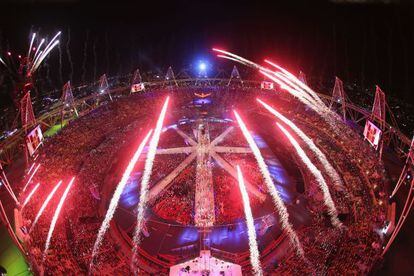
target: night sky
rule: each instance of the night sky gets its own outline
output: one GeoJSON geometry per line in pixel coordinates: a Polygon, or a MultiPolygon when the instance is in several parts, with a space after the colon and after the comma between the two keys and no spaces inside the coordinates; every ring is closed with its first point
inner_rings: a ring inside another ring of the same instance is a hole
{"type": "MultiPolygon", "coordinates": [[[[210,47],[219,46],[258,62],[269,56],[293,72],[304,71],[313,82],[333,82],[335,74],[347,83],[355,83],[373,91],[376,83],[387,93],[414,104],[414,52],[414,6],[402,1],[329,0],[323,1],[163,1],[87,1],[65,0],[56,1],[4,0],[0,2],[0,49],[3,55],[9,48],[18,53],[26,53],[31,30],[43,36],[53,36],[56,31],[62,30],[61,49],[54,50],[38,75],[38,85],[42,91],[60,88],[69,78],[75,84],[92,81],[104,73],[112,75],[129,73],[135,69],[165,72],[170,64],[177,70],[188,66],[200,57],[209,58],[216,68],[230,66],[228,62],[215,59],[211,54],[210,47]],[[73,71],[69,60],[69,56],[73,62],[73,71]]],[[[7,92],[7,85],[3,85],[0,90],[3,95],[7,92]]],[[[7,84],[7,78],[0,77],[0,83],[7,84]]],[[[9,100],[4,95],[1,99],[4,103],[9,100]]]]}

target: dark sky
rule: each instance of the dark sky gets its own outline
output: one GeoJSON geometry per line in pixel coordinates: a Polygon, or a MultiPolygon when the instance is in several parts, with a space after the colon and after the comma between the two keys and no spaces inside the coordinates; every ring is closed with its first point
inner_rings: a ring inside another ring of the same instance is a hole
{"type": "MultiPolygon", "coordinates": [[[[375,84],[379,84],[388,95],[395,95],[414,104],[414,53],[414,33],[413,6],[409,2],[385,0],[381,1],[358,0],[306,1],[151,1],[87,1],[65,0],[56,1],[4,0],[0,4],[0,42],[2,53],[9,48],[24,53],[27,49],[30,31],[33,30],[49,38],[58,30],[62,30],[61,51],[55,50],[39,74],[39,85],[44,89],[59,88],[68,78],[78,85],[82,80],[90,81],[104,73],[111,75],[130,72],[138,67],[144,70],[165,70],[170,65],[178,69],[188,65],[200,56],[209,56],[211,46],[220,46],[260,63],[264,57],[271,57],[294,72],[301,70],[314,80],[333,81],[335,74],[347,82],[355,82],[373,90],[375,84]],[[68,52],[73,62],[73,71],[70,66],[68,52]],[[59,67],[59,55],[63,63],[59,67]]],[[[223,67],[224,61],[213,59],[214,66],[223,67]]]]}

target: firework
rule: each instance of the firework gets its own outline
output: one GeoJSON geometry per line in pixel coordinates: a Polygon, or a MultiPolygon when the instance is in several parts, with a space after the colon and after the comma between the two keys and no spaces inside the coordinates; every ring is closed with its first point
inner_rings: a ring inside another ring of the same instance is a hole
{"type": "Polygon", "coordinates": [[[90,267],[92,267],[94,258],[98,251],[101,244],[104,236],[109,226],[109,224],[113,216],[118,205],[118,203],[125,186],[126,185],[131,173],[135,166],[153,130],[150,130],[146,136],[137,149],[129,163],[118,185],[110,202],[110,204],[104,220],[100,228],[93,248],[91,260],[90,267]]]}
{"type": "Polygon", "coordinates": [[[36,173],[40,167],[41,164],[38,164],[31,175],[30,176],[28,180],[23,188],[23,192],[27,189],[28,185],[32,182],[31,181],[36,173]]]}
{"type": "Polygon", "coordinates": [[[258,102],[263,105],[266,109],[280,120],[282,121],[292,129],[307,145],[315,154],[325,169],[326,172],[328,173],[334,184],[342,188],[344,188],[342,181],[338,173],[333,167],[328,160],[326,156],[314,143],[304,132],[291,121],[284,116],[273,108],[261,100],[257,99],[258,102]]]}
{"type": "Polygon", "coordinates": [[[22,206],[22,210],[25,206],[30,200],[31,198],[37,190],[40,185],[40,183],[36,184],[36,185],[29,194],[25,200],[22,206]]]}
{"type": "Polygon", "coordinates": [[[328,211],[331,217],[331,221],[333,225],[337,227],[341,227],[342,225],[338,218],[338,214],[334,203],[330,194],[329,189],[324,178],[322,174],[312,162],[300,146],[299,144],[287,130],[283,126],[278,123],[275,124],[281,129],[295,149],[297,153],[303,162],[309,170],[314,176],[319,186],[322,191],[325,205],[328,207],[328,211]]]}
{"type": "Polygon", "coordinates": [[[46,199],[43,203],[37,214],[33,223],[32,224],[29,232],[31,232],[33,228],[34,228],[45,209],[56,192],[62,183],[62,180],[60,180],[55,186],[51,192],[49,194],[46,199]]]}
{"type": "Polygon", "coordinates": [[[255,275],[263,275],[263,273],[260,262],[259,253],[256,235],[255,226],[249,199],[248,195],[241,170],[237,164],[237,171],[239,187],[242,197],[247,226],[248,230],[248,234],[250,254],[250,261],[255,275]]]}
{"type": "Polygon", "coordinates": [[[154,133],[150,141],[147,155],[143,174],[141,182],[140,195],[140,200],[138,205],[137,220],[137,226],[136,224],[133,240],[133,254],[131,266],[135,266],[137,255],[137,251],[140,241],[140,234],[144,221],[145,211],[147,200],[148,190],[148,186],[152,171],[153,163],[155,156],[164,120],[166,113],[169,100],[168,96],[164,104],[159,117],[155,128],[154,133]]]}
{"type": "Polygon", "coordinates": [[[56,224],[58,218],[63,205],[71,187],[74,183],[75,177],[73,177],[70,181],[65,190],[60,200],[56,209],[50,225],[49,231],[47,237],[43,254],[43,263],[45,259],[47,252],[49,248],[51,239],[55,228],[56,224]]]}
{"type": "Polygon", "coordinates": [[[264,181],[271,196],[276,208],[279,215],[282,229],[286,232],[291,242],[296,249],[298,255],[304,257],[304,252],[300,242],[289,220],[289,215],[286,207],[279,194],[279,193],[275,187],[267,166],[263,158],[259,149],[250,133],[238,113],[234,111],[236,118],[241,130],[249,145],[255,157],[259,167],[264,179],[264,181]]]}

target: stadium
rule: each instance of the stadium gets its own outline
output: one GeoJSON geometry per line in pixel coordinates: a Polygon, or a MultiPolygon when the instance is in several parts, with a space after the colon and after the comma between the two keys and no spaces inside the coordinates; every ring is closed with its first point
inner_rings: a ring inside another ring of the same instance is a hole
{"type": "MultiPolygon", "coordinates": [[[[371,111],[348,100],[342,81],[337,77],[331,94],[316,92],[307,85],[306,77],[302,72],[298,77],[268,59],[259,64],[224,50],[213,48],[220,62],[232,62],[233,71],[210,78],[204,72],[207,66],[200,64],[197,77],[184,70],[176,75],[170,66],[164,76],[155,75],[142,78],[139,69],[130,75],[107,78],[105,74],[95,83],[73,88],[69,82],[63,87],[60,100],[35,116],[28,91],[20,102],[21,127],[2,142],[2,182],[16,203],[13,216],[14,226],[7,220],[8,231],[35,274],[56,275],[68,274],[121,275],[173,275],[368,274],[380,263],[405,220],[412,198],[409,192],[401,217],[396,217],[396,208],[392,198],[403,184],[411,181],[413,143],[393,125],[383,90],[377,87],[371,111]],[[406,161],[397,184],[392,182],[384,160],[385,156],[406,161]],[[250,79],[240,75],[239,66],[250,68],[250,79]],[[6,174],[21,175],[20,181],[9,181],[6,174]]],[[[8,218],[3,209],[1,218],[8,218]]]]}

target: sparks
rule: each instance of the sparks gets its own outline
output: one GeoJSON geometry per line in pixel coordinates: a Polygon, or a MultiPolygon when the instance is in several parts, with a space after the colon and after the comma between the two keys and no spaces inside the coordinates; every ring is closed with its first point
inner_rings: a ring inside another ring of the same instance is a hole
{"type": "Polygon", "coordinates": [[[40,50],[42,46],[45,41],[45,39],[42,39],[40,43],[37,48],[32,60],[33,60],[33,62],[34,64],[37,60],[42,51],[40,50]]]}
{"type": "Polygon", "coordinates": [[[261,104],[272,114],[291,128],[307,145],[315,154],[332,180],[333,184],[338,186],[344,189],[343,183],[338,173],[333,167],[328,160],[326,156],[314,143],[304,132],[291,121],[284,116],[275,109],[259,99],[256,100],[261,104]]]}
{"type": "Polygon", "coordinates": [[[41,165],[42,164],[38,164],[31,175],[30,176],[27,182],[23,188],[23,192],[27,189],[28,185],[32,182],[31,181],[41,165]]]}
{"type": "Polygon", "coordinates": [[[299,101],[317,111],[317,110],[314,105],[308,98],[303,96],[303,94],[299,93],[297,90],[293,89],[282,81],[277,78],[271,74],[268,73],[264,71],[260,70],[259,72],[270,79],[271,80],[280,85],[281,89],[283,89],[287,91],[293,96],[299,99],[299,101]]]}
{"type": "Polygon", "coordinates": [[[58,44],[59,44],[59,40],[55,41],[47,50],[45,49],[41,55],[34,65],[31,71],[32,72],[36,71],[37,69],[45,58],[46,58],[51,50],[58,44]]]}
{"type": "Polygon", "coordinates": [[[229,59],[258,70],[263,74],[280,85],[282,89],[286,90],[297,98],[306,105],[323,117],[326,122],[332,127],[333,131],[337,132],[337,126],[335,121],[333,118],[339,119],[336,113],[333,112],[329,109],[326,106],[316,93],[306,85],[296,78],[293,74],[281,67],[267,60],[265,62],[277,68],[280,72],[275,71],[258,64],[232,53],[221,49],[213,48],[213,51],[220,53],[218,57],[229,59]]]}
{"type": "Polygon", "coordinates": [[[236,118],[241,130],[251,149],[254,155],[264,179],[264,181],[271,196],[276,208],[280,218],[282,229],[285,230],[293,246],[295,247],[298,254],[299,255],[304,258],[304,252],[300,242],[292,226],[289,221],[289,215],[287,209],[282,200],[274,184],[266,164],[261,154],[259,149],[250,133],[238,113],[234,111],[236,118]]]}
{"type": "Polygon", "coordinates": [[[44,51],[39,51],[41,47],[44,42],[44,40],[43,38],[40,44],[37,48],[38,48],[35,54],[34,59],[34,60],[30,69],[30,73],[33,74],[41,64],[43,60],[47,57],[51,50],[58,44],[59,44],[59,40],[56,40],[57,38],[61,33],[60,30],[52,39],[48,44],[43,50],[44,51]]]}
{"type": "Polygon", "coordinates": [[[29,232],[31,232],[33,228],[34,228],[45,209],[52,198],[62,183],[62,180],[60,180],[55,186],[46,199],[43,203],[37,214],[33,223],[32,224],[29,232]]]}
{"type": "Polygon", "coordinates": [[[7,65],[1,57],[0,58],[0,62],[6,67],[7,67],[7,65]]]}
{"type": "Polygon", "coordinates": [[[295,76],[291,73],[282,67],[266,59],[265,62],[278,69],[288,78],[294,82],[295,84],[299,86],[312,96],[317,102],[323,106],[325,106],[324,104],[315,91],[314,91],[308,86],[302,82],[295,76]]]}
{"type": "Polygon", "coordinates": [[[303,150],[298,143],[288,131],[280,124],[276,123],[279,128],[281,129],[295,149],[297,153],[303,162],[314,176],[319,186],[322,191],[325,205],[328,207],[328,211],[331,217],[331,222],[334,226],[339,227],[343,226],[338,219],[338,214],[334,203],[330,194],[329,189],[324,178],[322,174],[312,162],[303,150]]]}
{"type": "Polygon", "coordinates": [[[30,56],[34,40],[36,36],[36,33],[33,33],[32,37],[28,51],[27,58],[30,58],[30,56]]]}
{"type": "Polygon", "coordinates": [[[49,248],[51,239],[55,228],[56,224],[58,218],[63,205],[71,187],[74,183],[75,177],[73,177],[67,186],[60,200],[56,209],[50,225],[49,231],[47,237],[43,254],[43,263],[45,259],[47,252],[49,248]]]}
{"type": "Polygon", "coordinates": [[[109,224],[114,214],[119,202],[120,197],[129,178],[131,173],[135,166],[152,132],[152,130],[150,130],[144,139],[141,143],[136,151],[133,156],[124,172],[124,173],[116,189],[112,198],[107,212],[104,220],[100,228],[93,248],[91,260],[90,265],[90,270],[93,265],[93,260],[95,256],[98,252],[104,236],[109,226],[109,224]]]}
{"type": "Polygon", "coordinates": [[[137,251],[140,241],[140,234],[144,221],[145,209],[147,200],[148,188],[149,181],[152,173],[153,162],[154,160],[158,144],[164,120],[166,113],[169,100],[168,96],[164,104],[159,117],[155,128],[154,133],[150,141],[143,174],[141,182],[140,195],[140,200],[138,205],[137,220],[137,226],[136,224],[133,240],[133,254],[131,266],[135,266],[137,255],[137,251]]]}
{"type": "Polygon", "coordinates": [[[30,167],[27,173],[27,175],[30,174],[30,173],[36,164],[37,163],[33,163],[30,167]]]}
{"type": "Polygon", "coordinates": [[[244,211],[246,219],[246,222],[248,230],[248,234],[250,254],[250,261],[255,275],[264,275],[261,267],[258,247],[256,234],[253,216],[247,191],[244,181],[242,173],[240,168],[237,164],[237,171],[239,187],[242,196],[244,211]]]}
{"type": "Polygon", "coordinates": [[[40,185],[40,183],[36,184],[36,185],[29,194],[25,200],[22,206],[22,210],[25,206],[30,200],[31,198],[37,190],[40,185]]]}

